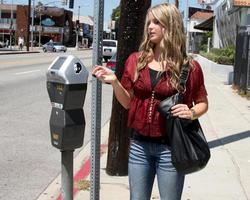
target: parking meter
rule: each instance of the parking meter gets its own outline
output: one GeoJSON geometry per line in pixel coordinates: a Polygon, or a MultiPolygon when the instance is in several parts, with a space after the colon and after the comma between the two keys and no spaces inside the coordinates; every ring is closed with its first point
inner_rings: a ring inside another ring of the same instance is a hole
{"type": "Polygon", "coordinates": [[[50,122],[51,141],[53,146],[61,150],[73,150],[82,146],[84,137],[85,123],[85,119],[83,109],[87,88],[88,75],[88,71],[79,59],[71,55],[66,56],[60,56],[55,59],[52,63],[48,69],[47,74],[47,89],[50,99],[52,107],[50,122]]]}

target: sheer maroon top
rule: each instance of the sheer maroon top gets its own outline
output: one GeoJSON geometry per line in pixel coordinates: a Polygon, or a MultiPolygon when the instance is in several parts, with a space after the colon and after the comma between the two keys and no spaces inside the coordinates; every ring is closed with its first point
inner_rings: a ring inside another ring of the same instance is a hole
{"type": "MultiPolygon", "coordinates": [[[[126,90],[133,90],[134,96],[131,101],[129,106],[128,115],[128,127],[132,128],[144,136],[151,137],[159,137],[165,135],[164,127],[164,123],[165,119],[161,117],[159,112],[157,111],[157,107],[161,101],[177,92],[171,85],[169,75],[166,71],[162,74],[161,78],[155,86],[156,87],[152,88],[149,71],[149,67],[147,66],[140,71],[138,77],[136,81],[134,81],[134,77],[137,65],[137,60],[139,56],[138,52],[131,54],[125,63],[125,67],[123,75],[121,81],[121,83],[126,90]]],[[[190,68],[189,76],[186,85],[186,90],[184,94],[184,103],[188,105],[188,107],[192,107],[193,102],[197,103],[201,101],[207,94],[204,83],[203,73],[199,64],[197,61],[192,61],[193,67],[190,68]]]]}

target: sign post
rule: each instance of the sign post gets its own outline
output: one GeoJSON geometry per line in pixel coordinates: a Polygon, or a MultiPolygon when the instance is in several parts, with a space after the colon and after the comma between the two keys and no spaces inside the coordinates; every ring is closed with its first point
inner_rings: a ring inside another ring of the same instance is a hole
{"type": "MultiPolygon", "coordinates": [[[[100,143],[101,121],[101,101],[102,87],[101,82],[96,79],[96,78],[92,76],[92,94],[91,127],[91,183],[90,200],[99,200],[100,193],[99,188],[100,190],[100,143]]],[[[104,0],[95,0],[94,3],[95,7],[94,8],[94,22],[93,45],[93,53],[92,62],[93,66],[98,65],[102,65],[102,49],[103,27],[103,18],[104,4],[104,0]]]]}

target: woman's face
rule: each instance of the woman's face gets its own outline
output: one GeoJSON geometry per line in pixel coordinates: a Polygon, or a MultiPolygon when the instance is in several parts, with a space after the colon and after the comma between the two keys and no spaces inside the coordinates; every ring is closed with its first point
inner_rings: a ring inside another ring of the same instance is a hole
{"type": "Polygon", "coordinates": [[[159,44],[163,37],[163,32],[164,28],[163,27],[158,20],[154,17],[152,13],[150,12],[148,16],[148,32],[150,41],[155,44],[159,44]]]}

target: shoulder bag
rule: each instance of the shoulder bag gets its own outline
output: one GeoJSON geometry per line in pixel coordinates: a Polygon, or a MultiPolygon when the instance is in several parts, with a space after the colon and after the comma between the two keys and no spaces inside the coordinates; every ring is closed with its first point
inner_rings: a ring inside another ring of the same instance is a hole
{"type": "Polygon", "coordinates": [[[185,88],[186,83],[189,72],[189,62],[188,64],[183,65],[181,71],[179,84],[180,88],[179,92],[169,97],[161,102],[158,107],[158,110],[162,116],[164,116],[166,120],[166,126],[167,136],[170,142],[171,147],[171,151],[172,163],[175,168],[179,172],[186,174],[192,173],[203,169],[206,165],[210,158],[210,150],[207,142],[199,122],[198,119],[192,120],[184,119],[177,117],[172,116],[171,111],[171,107],[183,101],[183,95],[185,88]]]}

